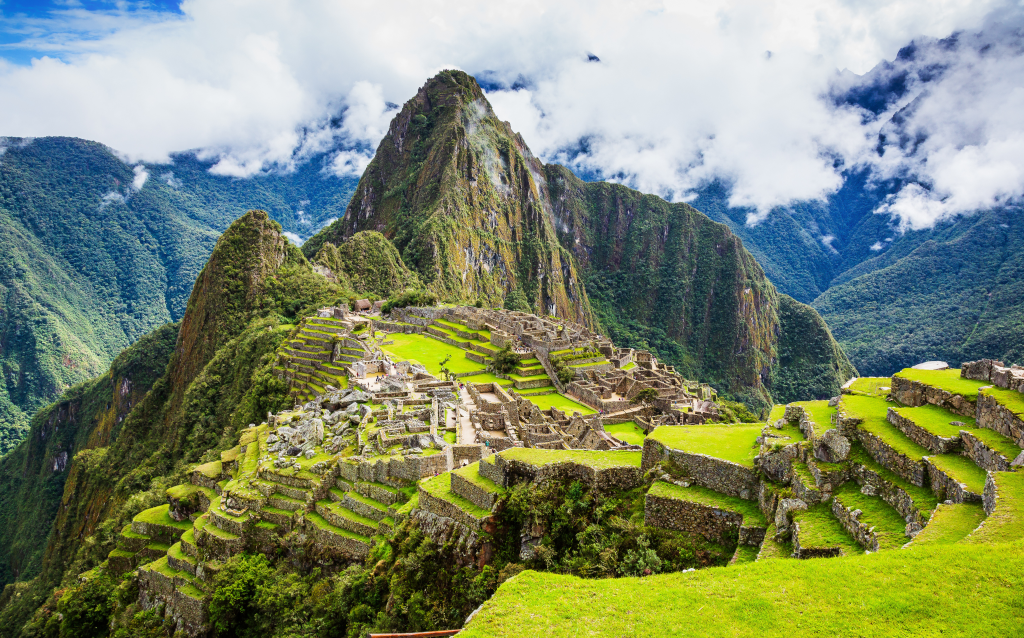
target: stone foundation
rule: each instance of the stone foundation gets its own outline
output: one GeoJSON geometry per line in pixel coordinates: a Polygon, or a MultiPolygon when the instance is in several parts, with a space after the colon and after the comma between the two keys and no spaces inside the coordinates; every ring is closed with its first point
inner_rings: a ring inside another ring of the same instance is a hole
{"type": "Polygon", "coordinates": [[[1008,459],[998,452],[989,447],[982,441],[966,430],[961,430],[960,435],[962,441],[964,454],[984,470],[991,472],[1011,471],[1011,464],[1012,459],[1008,459]]]}
{"type": "Polygon", "coordinates": [[[990,429],[1012,439],[1020,447],[1024,448],[1024,415],[1016,415],[997,401],[994,397],[979,393],[977,407],[977,426],[990,429]]]}
{"type": "Polygon", "coordinates": [[[962,416],[973,418],[976,413],[976,405],[962,396],[953,394],[947,391],[896,376],[892,376],[891,393],[894,399],[906,406],[917,407],[929,404],[937,405],[962,416]]]}
{"type": "Polygon", "coordinates": [[[747,527],[743,525],[744,517],[738,513],[693,502],[647,494],[645,501],[644,524],[648,526],[701,535],[707,540],[720,543],[728,543],[735,534],[739,544],[760,546],[764,539],[766,527],[747,527]]]}
{"type": "Polygon", "coordinates": [[[913,484],[920,487],[926,487],[926,471],[923,462],[914,460],[897,452],[881,439],[870,433],[860,430],[859,435],[861,443],[876,462],[913,484]]]}
{"type": "Polygon", "coordinates": [[[958,451],[962,443],[960,436],[952,437],[944,437],[936,435],[919,426],[911,420],[898,414],[894,408],[889,406],[886,419],[912,440],[935,454],[943,454],[958,451]]]}
{"type": "Polygon", "coordinates": [[[924,464],[927,469],[932,492],[942,501],[951,501],[955,503],[972,502],[982,501],[982,495],[969,491],[966,485],[956,481],[944,473],[925,457],[924,464]]]}
{"type": "Polygon", "coordinates": [[[693,479],[697,484],[719,492],[749,500],[757,498],[758,480],[754,470],[735,463],[700,454],[696,454],[668,448],[648,437],[644,442],[641,470],[645,472],[660,462],[669,462],[693,479]]]}

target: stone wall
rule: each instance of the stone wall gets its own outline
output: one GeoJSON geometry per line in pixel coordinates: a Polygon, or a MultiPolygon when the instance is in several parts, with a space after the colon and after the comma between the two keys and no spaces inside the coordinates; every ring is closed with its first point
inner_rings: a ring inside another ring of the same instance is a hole
{"type": "Polygon", "coordinates": [[[480,475],[488,479],[502,487],[506,487],[506,480],[504,472],[498,466],[494,461],[497,457],[491,456],[480,461],[479,470],[480,475]]]}
{"type": "Polygon", "coordinates": [[[831,510],[833,514],[858,543],[868,551],[875,552],[879,551],[879,545],[878,538],[873,528],[870,528],[859,520],[860,514],[860,510],[851,510],[846,507],[837,499],[833,499],[831,510]]]}
{"type": "Polygon", "coordinates": [[[955,503],[972,502],[982,501],[981,495],[970,491],[966,485],[958,482],[943,472],[925,456],[924,463],[927,471],[932,492],[942,501],[948,500],[955,503]]]}
{"type": "Polygon", "coordinates": [[[1009,459],[993,449],[968,431],[963,430],[959,433],[963,444],[963,453],[985,471],[993,472],[1012,471],[1010,463],[1014,459],[1009,459]]]}
{"type": "Polygon", "coordinates": [[[317,544],[323,547],[332,547],[340,550],[344,553],[359,559],[365,558],[369,552],[369,548],[366,544],[354,539],[345,536],[341,536],[319,527],[310,521],[305,521],[305,529],[306,533],[314,538],[317,544]]]}
{"type": "Polygon", "coordinates": [[[993,474],[990,473],[987,477],[985,487],[983,492],[982,501],[984,510],[987,516],[991,516],[994,512],[998,503],[998,489],[995,482],[993,474]]]}
{"type": "Polygon", "coordinates": [[[872,458],[881,465],[913,484],[922,487],[926,486],[926,472],[923,462],[912,459],[898,452],[892,448],[881,439],[871,433],[861,430],[859,434],[860,441],[872,458]]]}
{"type": "Polygon", "coordinates": [[[815,484],[807,484],[798,472],[793,472],[791,486],[795,497],[805,502],[810,506],[823,502],[824,498],[822,491],[818,489],[815,484]]]}
{"type": "Polygon", "coordinates": [[[1024,448],[1024,415],[1017,415],[999,403],[994,397],[979,393],[977,403],[977,426],[990,429],[1012,439],[1020,447],[1024,448]]]}
{"type": "Polygon", "coordinates": [[[793,555],[798,558],[803,559],[825,557],[835,557],[843,555],[841,550],[838,546],[832,547],[814,547],[812,548],[803,546],[800,541],[801,531],[801,526],[799,521],[795,521],[793,529],[793,544],[794,550],[793,555]]]}
{"type": "Polygon", "coordinates": [[[548,464],[538,467],[515,459],[511,460],[499,455],[493,457],[506,483],[511,484],[522,481],[528,481],[538,483],[548,480],[553,480],[567,483],[577,480],[598,491],[621,489],[632,489],[643,483],[643,473],[640,468],[627,466],[598,469],[569,461],[548,464]]]}
{"type": "Polygon", "coordinates": [[[451,491],[456,494],[465,498],[477,506],[487,510],[492,510],[499,496],[498,492],[492,492],[484,489],[460,475],[452,471],[451,478],[451,491]]]}
{"type": "Polygon", "coordinates": [[[719,543],[728,543],[732,537],[738,536],[738,544],[758,546],[764,541],[766,527],[743,526],[744,518],[742,514],[689,501],[658,496],[648,493],[645,499],[644,524],[648,526],[702,535],[707,540],[719,543]]]}
{"type": "Polygon", "coordinates": [[[911,420],[899,414],[894,407],[889,407],[887,413],[887,420],[912,440],[935,454],[943,454],[958,451],[961,445],[961,436],[951,437],[944,437],[934,434],[919,426],[911,420]]]}
{"type": "Polygon", "coordinates": [[[868,493],[874,492],[899,513],[905,521],[916,523],[923,527],[927,523],[930,512],[927,517],[922,513],[908,493],[898,486],[884,479],[877,473],[859,464],[854,466],[855,479],[862,489],[868,485],[868,493]]]}
{"type": "Polygon", "coordinates": [[[668,448],[648,437],[644,443],[641,469],[645,472],[660,462],[667,461],[693,479],[697,484],[719,492],[749,500],[757,499],[758,480],[754,470],[735,463],[700,454],[696,454],[668,448]]]}
{"type": "Polygon", "coordinates": [[[899,402],[906,406],[917,407],[929,404],[936,405],[962,416],[974,418],[977,410],[974,403],[960,395],[953,394],[947,391],[893,375],[891,383],[891,395],[899,402]]]}
{"type": "Polygon", "coordinates": [[[451,519],[471,530],[478,531],[482,530],[483,526],[483,520],[475,518],[454,504],[446,500],[435,497],[421,486],[418,487],[419,501],[419,507],[437,515],[442,517],[451,519]]]}

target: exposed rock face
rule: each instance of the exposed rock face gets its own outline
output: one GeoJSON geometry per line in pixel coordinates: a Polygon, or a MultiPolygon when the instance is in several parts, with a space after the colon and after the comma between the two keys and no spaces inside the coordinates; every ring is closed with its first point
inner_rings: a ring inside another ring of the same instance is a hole
{"type": "Polygon", "coordinates": [[[362,230],[336,246],[329,242],[323,244],[313,259],[315,267],[326,269],[325,275],[342,286],[363,294],[386,298],[400,293],[409,287],[417,287],[421,284],[416,274],[407,268],[395,246],[379,232],[362,230]]]}
{"type": "Polygon", "coordinates": [[[707,381],[754,404],[768,405],[768,394],[778,392],[785,400],[833,396],[854,371],[816,311],[776,292],[758,263],[731,231],[685,203],[675,204],[613,183],[584,183],[563,166],[541,164],[509,125],[496,119],[479,86],[467,74],[446,71],[431,79],[397,115],[360,182],[345,216],[303,245],[307,256],[317,255],[326,242],[338,245],[364,231],[378,231],[393,241],[406,264],[417,272],[422,282],[446,300],[482,300],[514,309],[555,315],[593,326],[592,302],[600,313],[604,329],[624,346],[650,348],[646,341],[627,342],[654,328],[667,339],[659,355],[689,377],[707,381]]]}
{"type": "Polygon", "coordinates": [[[808,507],[807,503],[799,499],[782,499],[777,506],[775,517],[775,523],[776,527],[780,532],[789,530],[791,526],[790,514],[794,511],[806,510],[808,507]]]}
{"type": "Polygon", "coordinates": [[[820,445],[815,445],[815,457],[824,462],[831,463],[838,463],[845,460],[848,456],[851,449],[851,445],[848,439],[840,433],[838,429],[833,428],[825,432],[819,439],[820,445]]]}

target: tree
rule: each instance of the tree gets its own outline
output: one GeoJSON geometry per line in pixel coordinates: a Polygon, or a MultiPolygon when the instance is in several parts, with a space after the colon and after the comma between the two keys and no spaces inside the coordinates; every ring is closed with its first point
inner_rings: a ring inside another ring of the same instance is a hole
{"type": "Polygon", "coordinates": [[[514,371],[521,361],[521,356],[513,352],[510,344],[506,344],[502,349],[493,355],[491,367],[494,371],[503,374],[508,374],[514,371]]]}
{"type": "Polygon", "coordinates": [[[440,370],[446,381],[452,381],[455,377],[453,373],[447,368],[447,365],[451,359],[451,355],[449,355],[439,363],[440,370]]]}
{"type": "Polygon", "coordinates": [[[652,405],[659,397],[657,390],[653,388],[645,388],[637,393],[630,401],[633,405],[643,405],[646,413],[650,413],[652,405]]]}

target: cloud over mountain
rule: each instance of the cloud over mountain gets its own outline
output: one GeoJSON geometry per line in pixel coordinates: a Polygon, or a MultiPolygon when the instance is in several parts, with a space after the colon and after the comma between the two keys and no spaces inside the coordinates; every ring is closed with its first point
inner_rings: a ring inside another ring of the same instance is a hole
{"type": "Polygon", "coordinates": [[[164,160],[173,151],[201,148],[201,156],[218,160],[213,172],[241,177],[274,167],[287,170],[313,153],[335,149],[328,173],[358,175],[384,133],[394,108],[439,68],[460,68],[484,78],[496,111],[518,129],[536,153],[678,201],[708,178],[731,183],[731,204],[751,208],[751,222],[789,201],[821,198],[839,187],[844,167],[871,165],[881,179],[897,177],[907,184],[884,208],[914,228],[945,216],[1022,194],[1020,96],[1019,10],[999,2],[917,1],[890,3],[720,1],[716,2],[562,3],[380,3],[185,0],[176,13],[62,10],[35,17],[5,16],[11,49],[35,52],[31,64],[0,63],[0,133],[14,136],[71,135],[100,140],[134,160],[164,160]],[[945,54],[944,71],[930,85],[918,71],[902,100],[875,111],[856,100],[833,98],[864,81],[857,78],[916,38],[923,43],[985,26],[984,35],[965,35],[951,48],[938,46],[918,63],[921,71],[945,54]],[[877,156],[879,130],[891,140],[892,128],[921,142],[886,142],[877,156]]]}

